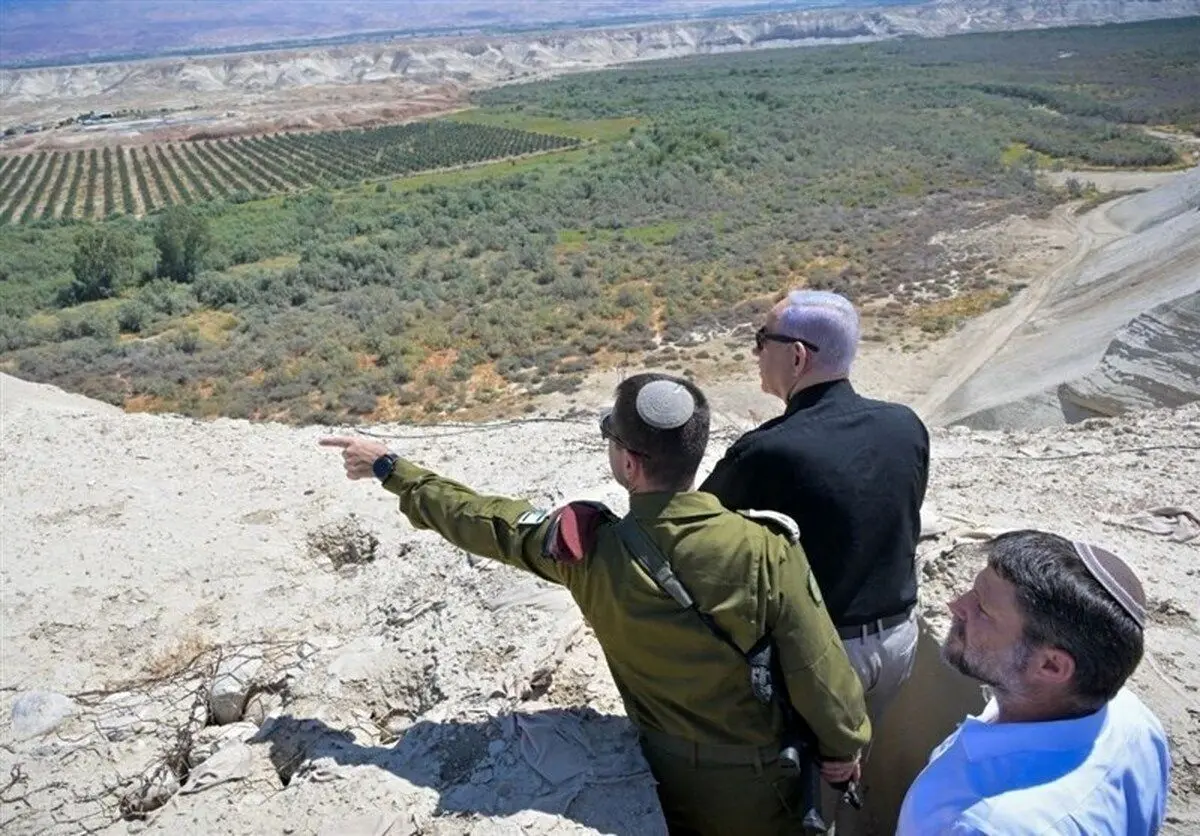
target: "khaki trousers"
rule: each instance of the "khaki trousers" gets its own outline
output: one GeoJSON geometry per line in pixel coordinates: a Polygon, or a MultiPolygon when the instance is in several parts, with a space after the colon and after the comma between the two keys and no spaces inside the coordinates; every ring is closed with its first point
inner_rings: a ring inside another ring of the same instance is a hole
{"type": "Polygon", "coordinates": [[[642,750],[658,784],[658,794],[670,836],[788,836],[801,833],[800,788],[797,778],[784,775],[778,764],[778,747],[714,746],[693,743],[651,732],[642,732],[642,750]]]}
{"type": "MultiPolygon", "coordinates": [[[[913,671],[919,631],[914,613],[908,621],[864,638],[844,639],[843,643],[849,659],[861,681],[873,730],[873,735],[877,735],[887,709],[913,671]]],[[[871,824],[869,802],[862,811],[857,811],[847,805],[839,805],[840,793],[822,783],[822,811],[827,821],[834,825],[829,836],[871,836],[876,833],[871,824]]],[[[870,786],[861,786],[860,793],[865,803],[869,798],[870,786]]],[[[870,744],[863,754],[864,767],[870,753],[870,744]]]]}

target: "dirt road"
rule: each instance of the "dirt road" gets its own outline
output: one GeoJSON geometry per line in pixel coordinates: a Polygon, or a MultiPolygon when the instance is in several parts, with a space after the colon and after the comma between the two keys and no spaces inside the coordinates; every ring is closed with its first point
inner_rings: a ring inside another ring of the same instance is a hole
{"type": "Polygon", "coordinates": [[[954,366],[938,376],[924,396],[916,401],[913,408],[924,418],[937,422],[939,411],[950,396],[964,384],[1005,345],[1012,336],[1039,308],[1092,251],[1127,234],[1107,219],[1107,207],[1101,207],[1081,216],[1075,214],[1080,202],[1075,201],[1056,208],[1046,224],[1070,231],[1075,238],[1074,248],[1057,267],[1021,292],[1013,303],[991,314],[979,318],[965,327],[952,338],[962,350],[949,352],[955,360],[954,366]]]}
{"type": "MultiPolygon", "coordinates": [[[[1082,215],[1074,214],[1079,202],[1068,203],[1057,208],[1046,221],[1048,228],[1073,237],[1073,244],[1061,262],[1030,283],[1009,306],[978,318],[950,338],[950,345],[943,355],[945,363],[933,377],[924,393],[913,399],[914,408],[929,422],[942,425],[980,408],[963,390],[1003,350],[1010,354],[1018,331],[1032,322],[1077,280],[1081,266],[1090,255],[1131,233],[1113,220],[1110,214],[1138,196],[1130,196],[1104,205],[1082,215]]],[[[1162,172],[1123,172],[1129,188],[1164,186],[1162,172]]]]}

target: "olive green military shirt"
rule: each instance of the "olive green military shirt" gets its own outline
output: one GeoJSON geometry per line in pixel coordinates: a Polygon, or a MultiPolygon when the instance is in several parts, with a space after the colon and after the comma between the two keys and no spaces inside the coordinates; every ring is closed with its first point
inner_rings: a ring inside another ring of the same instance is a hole
{"type": "MultiPolygon", "coordinates": [[[[462,485],[401,459],[383,486],[400,498],[400,509],[415,527],[434,530],[457,547],[531,572],[568,588],[598,638],[631,720],[639,726],[698,743],[767,746],[780,741],[783,717],[777,707],[760,705],[751,690],[747,663],[656,585],[627,552],[612,523],[601,524],[590,552],[577,565],[542,556],[549,520],[526,501],[480,495],[462,485]]],[[[710,493],[685,492],[630,495],[631,513],[670,562],[674,572],[702,610],[708,611],[739,647],[749,648],[769,630],[774,634],[792,702],[814,731],[823,757],[848,760],[869,741],[870,727],[860,684],[828,616],[802,548],[781,531],[723,508],[710,493]]]]}

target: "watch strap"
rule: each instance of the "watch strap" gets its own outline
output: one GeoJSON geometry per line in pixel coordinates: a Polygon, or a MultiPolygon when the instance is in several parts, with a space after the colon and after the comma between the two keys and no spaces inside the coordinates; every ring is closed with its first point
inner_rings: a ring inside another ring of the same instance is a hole
{"type": "Polygon", "coordinates": [[[390,453],[386,453],[375,460],[373,464],[373,471],[374,475],[381,483],[386,481],[393,471],[398,459],[397,455],[390,453]]]}

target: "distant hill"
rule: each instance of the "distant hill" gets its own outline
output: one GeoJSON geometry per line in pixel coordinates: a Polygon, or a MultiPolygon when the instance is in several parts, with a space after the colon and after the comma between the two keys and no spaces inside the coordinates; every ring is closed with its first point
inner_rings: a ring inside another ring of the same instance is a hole
{"type": "Polygon", "coordinates": [[[4,36],[0,43],[0,67],[37,66],[150,57],[183,53],[208,53],[257,47],[342,43],[369,37],[490,33],[534,28],[611,25],[700,16],[727,16],[833,5],[854,7],[862,2],[821,3],[817,0],[605,0],[545,0],[517,2],[510,0],[337,0],[328,3],[292,2],[285,0],[90,0],[84,3],[61,0],[0,0],[4,36]]]}
{"type": "MultiPolygon", "coordinates": [[[[0,100],[9,105],[71,103],[68,110],[144,108],[177,96],[194,103],[199,99],[323,85],[352,85],[377,82],[410,82],[420,85],[450,84],[477,87],[638,61],[764,48],[860,42],[909,36],[938,37],[964,33],[1090,25],[1200,16],[1200,0],[1018,0],[1004,5],[986,0],[941,0],[917,5],[865,5],[802,9],[758,15],[686,21],[661,21],[591,30],[415,39],[403,42],[338,44],[267,50],[243,50],[240,54],[194,58],[3,70],[0,74],[0,100]]],[[[23,17],[5,12],[5,41],[19,41],[23,17]]],[[[714,5],[707,0],[662,3],[663,8],[714,5]]],[[[118,6],[127,0],[96,0],[94,7],[118,6]]],[[[351,10],[368,3],[349,0],[336,8],[351,10]]],[[[203,9],[225,6],[226,0],[204,0],[203,9]]],[[[627,0],[609,5],[633,9],[645,5],[627,0]]],[[[149,0],[137,3],[142,20],[146,5],[169,0],[149,0]]],[[[379,8],[394,5],[394,0],[378,0],[379,8]]],[[[247,3],[248,9],[262,6],[267,0],[247,3]]],[[[233,37],[227,28],[223,37],[228,44],[233,37]]],[[[69,19],[65,32],[76,27],[69,19]]],[[[748,8],[724,6],[723,11],[748,8]]]]}

